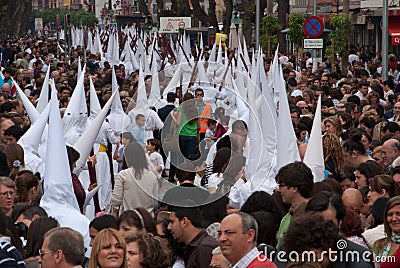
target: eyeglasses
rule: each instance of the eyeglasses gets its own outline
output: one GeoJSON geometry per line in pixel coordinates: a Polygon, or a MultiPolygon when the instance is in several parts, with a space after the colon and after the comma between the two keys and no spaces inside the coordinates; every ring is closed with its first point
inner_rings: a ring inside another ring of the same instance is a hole
{"type": "Polygon", "coordinates": [[[204,97],[203,96],[205,95],[201,94],[196,94],[196,96],[204,97]]]}
{"type": "Polygon", "coordinates": [[[298,107],[303,110],[304,109],[308,110],[309,107],[305,106],[306,107],[298,107]]]}
{"type": "Polygon", "coordinates": [[[321,82],[328,82],[328,80],[321,80],[321,82]]]}
{"type": "Polygon", "coordinates": [[[168,237],[166,234],[160,235],[162,234],[157,234],[156,236],[160,238],[164,238],[164,239],[168,237]]]}
{"type": "Polygon", "coordinates": [[[50,254],[55,252],[56,251],[51,251],[45,252],[41,249],[39,249],[39,252],[40,258],[44,258],[42,257],[46,254],[50,254]]]}
{"type": "Polygon", "coordinates": [[[14,191],[6,191],[8,192],[4,192],[0,193],[1,196],[8,196],[6,195],[14,196],[14,191]]]}

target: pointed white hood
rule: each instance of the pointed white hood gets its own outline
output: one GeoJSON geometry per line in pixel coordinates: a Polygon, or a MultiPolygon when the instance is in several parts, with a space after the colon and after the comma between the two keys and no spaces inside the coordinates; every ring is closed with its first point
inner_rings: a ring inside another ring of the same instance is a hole
{"type": "Polygon", "coordinates": [[[278,81],[279,89],[279,111],[278,124],[277,147],[277,163],[276,170],[278,171],[279,169],[287,164],[297,161],[300,161],[300,157],[297,144],[297,140],[292,124],[290,113],[289,105],[287,97],[281,67],[279,65],[279,71],[273,79],[278,81]]]}
{"type": "Polygon", "coordinates": [[[148,105],[156,107],[157,109],[162,107],[159,107],[159,103],[161,99],[160,87],[159,82],[159,78],[158,74],[156,61],[154,57],[153,56],[152,65],[152,69],[151,67],[152,75],[152,80],[151,89],[148,100],[148,105]]]}
{"type": "MultiPolygon", "coordinates": [[[[52,91],[51,103],[49,121],[48,145],[46,161],[46,166],[44,178],[44,194],[41,199],[40,206],[46,211],[48,215],[57,219],[61,227],[69,227],[79,232],[83,235],[86,247],[90,250],[89,244],[90,240],[88,231],[89,229],[89,221],[85,216],[80,213],[79,207],[74,193],[66,148],[63,131],[63,125],[60,117],[59,108],[56,92],[52,91]]],[[[85,254],[91,254],[87,252],[85,254]]]]}
{"type": "Polygon", "coordinates": [[[321,96],[319,96],[318,102],[311,132],[309,141],[307,147],[303,162],[311,169],[314,176],[314,182],[319,182],[324,180],[324,174],[325,166],[324,161],[322,140],[321,121],[321,96]]]}
{"type": "Polygon", "coordinates": [[[38,100],[36,109],[37,109],[40,114],[43,111],[47,105],[49,98],[49,86],[50,64],[47,69],[46,75],[44,80],[41,92],[38,100]]]}
{"type": "Polygon", "coordinates": [[[97,95],[96,92],[91,76],[89,77],[90,81],[90,117],[95,117],[99,114],[101,110],[101,106],[97,95]]]}
{"type": "Polygon", "coordinates": [[[143,111],[147,109],[148,107],[148,101],[147,99],[145,86],[144,79],[145,77],[144,72],[142,68],[144,66],[140,65],[139,72],[138,88],[137,93],[136,109],[142,109],[143,111]]]}
{"type": "Polygon", "coordinates": [[[45,109],[39,117],[29,128],[21,138],[19,139],[18,144],[20,144],[24,149],[24,151],[28,151],[35,154],[38,154],[38,149],[42,139],[49,115],[50,111],[50,102],[46,107],[45,109]]]}
{"type": "MultiPolygon", "coordinates": [[[[82,135],[74,145],[73,147],[80,153],[80,157],[77,162],[75,171],[79,171],[86,163],[91,150],[102,125],[111,107],[111,104],[116,95],[116,92],[114,92],[110,99],[107,102],[101,111],[92,122],[90,122],[84,133],[82,135]]],[[[75,173],[76,174],[79,172],[75,173]]]]}
{"type": "Polygon", "coordinates": [[[65,136],[68,145],[72,146],[76,141],[85,128],[87,119],[87,108],[83,81],[84,79],[84,70],[78,80],[78,81],[67,108],[66,108],[63,119],[65,136]]]}
{"type": "Polygon", "coordinates": [[[17,90],[19,96],[23,104],[31,122],[32,123],[33,123],[40,117],[40,113],[38,111],[31,102],[15,81],[13,78],[11,78],[13,83],[15,86],[17,90]]]}

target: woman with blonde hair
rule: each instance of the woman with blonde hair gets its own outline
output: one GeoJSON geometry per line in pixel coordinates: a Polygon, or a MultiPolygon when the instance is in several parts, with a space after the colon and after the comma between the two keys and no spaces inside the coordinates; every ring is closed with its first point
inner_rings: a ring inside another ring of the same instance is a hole
{"type": "Polygon", "coordinates": [[[91,256],[89,262],[88,268],[128,268],[126,256],[126,245],[125,241],[118,231],[113,229],[104,229],[97,234],[94,240],[92,248],[91,256]]]}
{"type": "Polygon", "coordinates": [[[334,116],[327,117],[324,121],[325,130],[326,134],[333,134],[339,137],[341,136],[342,132],[342,128],[341,123],[338,117],[334,116]]]}
{"type": "Polygon", "coordinates": [[[160,268],[169,267],[171,263],[172,257],[172,253],[166,245],[162,243],[160,239],[149,233],[137,232],[139,233],[127,233],[124,237],[126,243],[127,253],[127,262],[129,268],[160,268]]]}
{"type": "Polygon", "coordinates": [[[6,156],[8,164],[10,171],[9,177],[14,180],[15,180],[16,177],[19,171],[21,171],[25,169],[24,155],[24,151],[22,147],[19,144],[13,143],[5,146],[4,151],[3,151],[6,156]]]}
{"type": "Polygon", "coordinates": [[[303,90],[303,101],[305,101],[308,105],[313,104],[314,104],[314,98],[315,94],[313,90],[307,88],[303,90]]]}

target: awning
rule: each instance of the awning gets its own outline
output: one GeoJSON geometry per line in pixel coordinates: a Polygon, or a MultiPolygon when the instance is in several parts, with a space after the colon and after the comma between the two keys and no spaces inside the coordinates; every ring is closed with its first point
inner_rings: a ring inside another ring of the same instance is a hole
{"type": "Polygon", "coordinates": [[[400,16],[389,16],[388,19],[388,30],[392,37],[392,45],[400,45],[400,16]]]}

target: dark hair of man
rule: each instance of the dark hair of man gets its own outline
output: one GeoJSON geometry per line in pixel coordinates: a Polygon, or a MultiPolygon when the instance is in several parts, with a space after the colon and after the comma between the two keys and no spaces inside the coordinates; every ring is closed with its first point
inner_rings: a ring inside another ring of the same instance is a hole
{"type": "Polygon", "coordinates": [[[13,125],[14,126],[11,126],[4,131],[4,135],[7,136],[11,136],[15,138],[18,141],[22,136],[24,134],[22,128],[21,128],[17,126],[13,125]]]}
{"type": "Polygon", "coordinates": [[[48,216],[46,212],[42,207],[34,205],[29,205],[29,206],[20,211],[19,215],[18,214],[17,219],[20,214],[21,216],[22,215],[27,219],[32,220],[35,215],[37,215],[41,217],[45,217],[48,216]]]}
{"type": "Polygon", "coordinates": [[[174,92],[170,92],[168,93],[167,94],[167,102],[172,103],[175,101],[176,96],[174,92]]]}
{"type": "Polygon", "coordinates": [[[198,92],[200,92],[204,94],[204,90],[201,88],[196,88],[195,93],[196,94],[198,92]]]}
{"type": "Polygon", "coordinates": [[[313,183],[314,178],[311,170],[305,163],[298,161],[294,161],[296,162],[288,164],[279,169],[278,173],[275,179],[278,184],[283,184],[289,187],[297,187],[298,190],[301,196],[305,198],[310,198],[312,194],[313,190],[313,183]]]}
{"type": "Polygon", "coordinates": [[[248,127],[245,121],[241,120],[235,120],[237,121],[233,122],[232,127],[232,132],[235,133],[236,133],[237,130],[241,131],[248,130],[248,127]]]}
{"type": "Polygon", "coordinates": [[[73,265],[82,265],[85,255],[85,251],[83,239],[82,235],[76,231],[70,228],[66,227],[62,227],[60,228],[56,228],[52,229],[45,234],[45,238],[49,237],[49,241],[48,246],[51,251],[62,250],[65,257],[66,262],[73,265]]]}
{"type": "Polygon", "coordinates": [[[192,163],[188,162],[187,162],[179,165],[176,169],[176,177],[180,183],[186,180],[192,181],[196,180],[195,179],[196,174],[195,167],[192,163]]]}
{"type": "MultiPolygon", "coordinates": [[[[347,103],[345,103],[344,107],[345,106],[347,105],[345,104],[349,103],[352,103],[358,105],[359,107],[360,103],[360,98],[357,96],[354,95],[350,96],[348,99],[347,97],[347,103]]],[[[347,110],[346,111],[347,113],[347,110]]]]}
{"type": "Polygon", "coordinates": [[[202,228],[202,217],[200,208],[199,208],[193,200],[189,199],[185,199],[176,203],[176,205],[170,206],[168,208],[170,212],[175,212],[176,217],[180,220],[181,220],[185,217],[190,220],[191,224],[195,227],[198,228],[202,228]]]}
{"type": "Polygon", "coordinates": [[[89,228],[92,228],[91,227],[97,230],[98,231],[100,231],[107,228],[112,228],[116,230],[118,230],[118,227],[117,220],[114,216],[105,214],[107,215],[103,215],[92,220],[89,225],[89,228]]]}
{"type": "Polygon", "coordinates": [[[318,193],[314,194],[308,202],[305,209],[306,211],[321,212],[322,212],[332,207],[336,210],[336,218],[338,222],[340,222],[344,219],[346,212],[343,202],[340,196],[327,191],[323,191],[318,193]]]}

